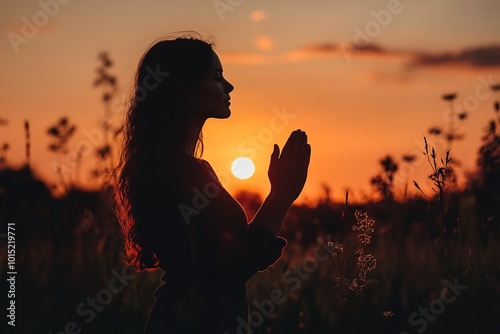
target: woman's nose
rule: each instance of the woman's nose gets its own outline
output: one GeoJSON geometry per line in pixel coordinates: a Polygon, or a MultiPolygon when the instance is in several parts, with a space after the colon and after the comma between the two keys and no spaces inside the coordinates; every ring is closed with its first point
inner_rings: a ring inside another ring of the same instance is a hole
{"type": "Polygon", "coordinates": [[[228,93],[234,90],[234,86],[226,80],[226,92],[228,93]]]}

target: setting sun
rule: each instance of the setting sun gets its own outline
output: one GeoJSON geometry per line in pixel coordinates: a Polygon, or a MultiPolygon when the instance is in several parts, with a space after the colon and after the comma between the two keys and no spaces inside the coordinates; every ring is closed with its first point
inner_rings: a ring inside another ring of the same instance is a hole
{"type": "Polygon", "coordinates": [[[231,166],[231,170],[234,176],[239,179],[247,179],[253,175],[255,171],[255,166],[251,159],[250,159],[246,157],[240,157],[236,159],[235,159],[232,164],[231,166]]]}

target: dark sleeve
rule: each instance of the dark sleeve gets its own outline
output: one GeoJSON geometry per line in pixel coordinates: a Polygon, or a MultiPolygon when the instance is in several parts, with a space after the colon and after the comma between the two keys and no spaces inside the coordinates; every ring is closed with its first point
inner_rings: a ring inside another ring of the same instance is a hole
{"type": "Polygon", "coordinates": [[[258,271],[262,272],[277,261],[281,257],[283,248],[288,244],[285,239],[276,236],[270,231],[263,227],[257,226],[253,224],[248,225],[243,231],[239,231],[233,228],[225,228],[227,224],[209,220],[203,222],[204,227],[197,229],[198,240],[197,247],[198,262],[210,265],[208,270],[213,276],[232,281],[246,282],[258,271]]]}
{"type": "Polygon", "coordinates": [[[264,227],[258,226],[254,224],[249,224],[247,229],[248,243],[248,247],[255,260],[255,266],[257,270],[262,271],[266,269],[277,261],[281,256],[282,250],[286,245],[287,243],[285,239],[274,235],[273,233],[264,227]]]}
{"type": "MultiPolygon", "coordinates": [[[[194,217],[196,222],[197,246],[198,260],[203,264],[210,264],[207,270],[217,277],[244,282],[248,281],[257,271],[264,271],[281,257],[283,249],[287,243],[284,238],[278,237],[265,227],[247,223],[246,215],[237,201],[223,189],[222,185],[218,183],[221,188],[217,197],[211,199],[205,211],[201,209],[199,214],[194,217]]],[[[205,171],[212,180],[215,174],[208,164],[208,169],[214,175],[210,175],[205,171]]],[[[203,184],[199,184],[197,188],[201,189],[203,184]]]]}

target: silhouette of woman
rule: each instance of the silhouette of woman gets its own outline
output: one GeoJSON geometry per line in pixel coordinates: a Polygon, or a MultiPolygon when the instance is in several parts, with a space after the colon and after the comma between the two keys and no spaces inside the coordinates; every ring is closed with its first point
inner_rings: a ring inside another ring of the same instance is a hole
{"type": "Polygon", "coordinates": [[[201,129],[208,118],[226,119],[230,116],[230,93],[234,88],[223,76],[221,63],[211,44],[199,38],[183,37],[156,42],[142,57],[135,78],[135,85],[125,122],[123,148],[115,191],[116,211],[124,236],[129,265],[139,270],[161,269],[166,273],[161,277],[165,283],[155,291],[156,301],[149,315],[144,333],[248,333],[248,307],[246,283],[257,271],[263,271],[279,259],[286,240],[277,236],[289,208],[301,192],[306,180],[311,151],[306,134],[299,130],[292,132],[281,152],[275,143],[268,172],[271,185],[270,192],[252,221],[248,223],[247,216],[238,202],[225,190],[208,162],[194,156],[203,151],[201,129]]]}

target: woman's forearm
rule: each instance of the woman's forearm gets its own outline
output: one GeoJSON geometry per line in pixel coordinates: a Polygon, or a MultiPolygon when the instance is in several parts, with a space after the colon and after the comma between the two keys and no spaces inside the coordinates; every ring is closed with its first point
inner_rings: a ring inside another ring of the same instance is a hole
{"type": "Polygon", "coordinates": [[[278,234],[280,230],[285,217],[292,203],[280,199],[270,194],[266,198],[251,222],[251,224],[257,224],[257,226],[261,226],[266,228],[276,235],[278,234]]]}

